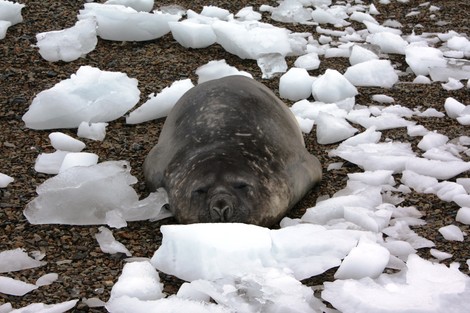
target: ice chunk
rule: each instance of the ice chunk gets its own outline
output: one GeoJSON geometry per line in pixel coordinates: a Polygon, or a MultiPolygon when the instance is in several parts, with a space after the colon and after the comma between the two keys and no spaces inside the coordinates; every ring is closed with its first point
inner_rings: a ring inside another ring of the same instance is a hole
{"type": "Polygon", "coordinates": [[[302,312],[307,313],[321,312],[327,307],[313,296],[313,291],[308,287],[301,284],[300,282],[284,271],[273,268],[268,269],[240,277],[233,277],[217,280],[213,282],[202,280],[193,281],[192,283],[186,284],[184,298],[199,301],[205,295],[217,302],[220,306],[230,308],[232,312],[294,312],[298,313],[302,312]]]}
{"type": "Polygon", "coordinates": [[[138,12],[132,8],[119,5],[109,5],[98,3],[85,3],[84,9],[80,10],[78,17],[79,20],[95,18],[98,26],[97,31],[98,36],[106,40],[125,41],[144,41],[156,39],[170,32],[168,23],[172,21],[179,21],[180,15],[173,15],[156,11],[154,13],[142,12],[138,12]]]}
{"type": "Polygon", "coordinates": [[[11,177],[5,174],[1,173],[0,174],[0,188],[6,188],[10,183],[14,181],[14,178],[11,177]]]}
{"type": "Polygon", "coordinates": [[[133,8],[135,11],[150,12],[151,11],[154,5],[154,0],[108,0],[104,4],[111,5],[122,5],[133,8]]]}
{"type": "Polygon", "coordinates": [[[307,70],[314,70],[319,68],[320,62],[319,58],[317,53],[313,52],[302,55],[300,56],[299,56],[294,63],[294,67],[295,66],[299,68],[303,68],[307,70]]]}
{"type": "Polygon", "coordinates": [[[72,167],[79,166],[89,166],[96,165],[98,162],[98,155],[94,154],[95,153],[79,152],[72,152],[67,154],[64,158],[59,170],[59,173],[63,172],[72,167]]]}
{"type": "Polygon", "coordinates": [[[357,95],[358,93],[357,89],[341,74],[337,70],[327,69],[324,74],[315,80],[312,86],[312,93],[315,99],[322,102],[331,103],[339,101],[357,95]]]}
{"type": "Polygon", "coordinates": [[[296,119],[302,132],[305,133],[310,133],[313,128],[314,124],[314,120],[306,118],[303,118],[299,116],[295,116],[296,119]]]}
{"type": "Polygon", "coordinates": [[[462,232],[458,226],[454,225],[447,225],[449,226],[445,226],[438,229],[439,233],[447,240],[454,241],[462,241],[464,240],[464,236],[462,232]]]}
{"type": "Polygon", "coordinates": [[[0,2],[0,20],[5,21],[7,21],[11,23],[11,25],[14,25],[23,21],[23,18],[21,14],[21,10],[25,7],[25,4],[15,3],[10,1],[2,0],[0,2]]]}
{"type": "Polygon", "coordinates": [[[436,245],[433,242],[418,235],[414,231],[409,228],[409,222],[402,220],[395,220],[395,223],[391,226],[382,229],[382,232],[392,239],[397,240],[402,240],[408,242],[414,249],[418,249],[428,247],[432,247],[436,245]]]}
{"type": "Polygon", "coordinates": [[[108,123],[97,123],[81,122],[78,127],[77,134],[77,136],[88,139],[100,141],[104,140],[104,139],[106,135],[106,128],[108,125],[108,123]]]}
{"type": "Polygon", "coordinates": [[[372,100],[381,103],[393,103],[395,101],[394,98],[383,94],[377,94],[372,96],[372,100]]]}
{"type": "Polygon", "coordinates": [[[284,57],[280,54],[276,53],[268,54],[262,56],[257,59],[257,66],[261,69],[262,73],[262,79],[270,79],[275,75],[279,73],[283,73],[287,71],[287,64],[284,57]]]}
{"type": "Polygon", "coordinates": [[[389,260],[390,253],[387,249],[376,243],[363,238],[361,238],[357,247],[353,248],[343,261],[334,276],[337,279],[359,279],[366,277],[376,278],[383,272],[389,260]]]}
{"type": "Polygon", "coordinates": [[[107,122],[119,118],[139,101],[140,92],[137,87],[138,80],[129,78],[125,73],[103,71],[90,66],[82,66],[70,78],[60,82],[50,89],[40,92],[34,99],[27,112],[22,116],[27,128],[40,129],[67,128],[74,128],[79,126],[81,122],[107,122]]]}
{"type": "Polygon", "coordinates": [[[445,101],[444,107],[446,112],[449,117],[453,118],[457,118],[461,115],[464,110],[466,106],[462,103],[451,97],[447,97],[445,101]]]}
{"type": "Polygon", "coordinates": [[[11,313],[28,313],[32,312],[47,313],[61,313],[66,312],[75,307],[75,306],[79,300],[77,298],[76,300],[72,300],[60,303],[54,304],[34,303],[26,306],[17,310],[12,311],[11,313]]]}
{"type": "Polygon", "coordinates": [[[332,24],[332,25],[341,27],[342,26],[346,26],[351,24],[343,19],[347,16],[341,15],[341,13],[336,11],[327,9],[325,10],[320,7],[316,7],[312,14],[311,14],[314,22],[316,22],[320,24],[332,24]],[[337,13],[339,14],[334,14],[337,13]]]}
{"type": "Polygon", "coordinates": [[[390,185],[392,186],[396,184],[392,175],[394,171],[386,170],[378,170],[376,171],[368,171],[361,173],[352,173],[348,174],[349,179],[353,181],[359,181],[371,186],[390,185]]]}
{"type": "Polygon", "coordinates": [[[61,166],[66,156],[69,152],[59,150],[52,153],[42,153],[37,157],[34,168],[36,172],[44,173],[49,174],[58,174],[61,166]]]}
{"type": "Polygon", "coordinates": [[[433,148],[439,147],[444,145],[448,142],[449,138],[447,136],[440,134],[436,132],[430,132],[423,136],[423,137],[419,143],[418,144],[418,148],[419,148],[424,151],[427,151],[433,148]]]}
{"type": "Polygon", "coordinates": [[[59,150],[71,152],[78,152],[82,151],[85,147],[85,143],[70,136],[61,132],[54,132],[49,134],[49,138],[51,142],[51,145],[57,150],[59,150]]]}
{"type": "Polygon", "coordinates": [[[276,21],[287,23],[305,23],[312,19],[312,9],[308,8],[304,8],[303,4],[299,1],[295,0],[286,0],[279,2],[279,6],[278,6],[273,9],[271,13],[271,18],[276,21]]]}
{"type": "Polygon", "coordinates": [[[97,42],[97,35],[96,31],[97,25],[95,19],[88,19],[77,21],[73,27],[58,31],[52,31],[40,33],[36,35],[37,42],[37,46],[42,57],[46,60],[52,62],[61,61],[70,62],[84,56],[95,49],[97,42]]]}
{"type": "Polygon", "coordinates": [[[447,50],[449,51],[443,51],[443,55],[448,58],[451,58],[460,59],[464,58],[464,54],[463,51],[447,50]]]}
{"type": "Polygon", "coordinates": [[[444,201],[449,202],[453,201],[454,198],[459,195],[467,195],[467,193],[464,188],[460,185],[456,183],[447,181],[444,181],[435,186],[433,191],[440,199],[444,201]]]}
{"type": "Polygon", "coordinates": [[[456,182],[464,187],[468,194],[469,193],[470,195],[470,178],[458,178],[456,181],[456,182]]]}
{"type": "Polygon", "coordinates": [[[395,71],[389,60],[371,60],[362,62],[352,66],[347,69],[344,75],[353,85],[358,86],[367,86],[376,87],[391,88],[398,80],[398,76],[395,71]]]}
{"type": "Polygon", "coordinates": [[[0,293],[16,296],[22,296],[38,288],[38,286],[21,281],[13,279],[9,277],[0,276],[0,293]]]}
{"type": "Polygon", "coordinates": [[[463,207],[459,209],[456,216],[456,221],[467,225],[470,225],[470,208],[468,207],[463,207]]]}
{"type": "Polygon", "coordinates": [[[456,204],[462,207],[470,207],[470,195],[458,195],[454,197],[453,200],[456,204]]]}
{"type": "Polygon", "coordinates": [[[254,22],[239,22],[233,21],[229,22],[221,21],[215,21],[212,25],[214,31],[217,37],[217,42],[228,52],[238,56],[243,59],[258,59],[263,56],[271,54],[277,54],[283,57],[292,51],[289,39],[289,31],[283,28],[275,27],[269,24],[254,22]]]}
{"type": "Polygon", "coordinates": [[[0,20],[0,40],[4,39],[6,37],[6,33],[8,29],[12,24],[12,23],[8,21],[0,20]]]}
{"type": "Polygon", "coordinates": [[[126,119],[126,123],[131,124],[135,124],[167,116],[178,100],[190,89],[195,86],[190,79],[184,79],[173,82],[171,86],[165,88],[159,93],[150,95],[148,99],[143,105],[131,112],[126,119]]]}
{"type": "Polygon", "coordinates": [[[412,137],[421,136],[423,136],[430,132],[424,126],[420,125],[408,125],[407,128],[407,134],[412,137]]]}
{"type": "Polygon", "coordinates": [[[375,207],[376,207],[382,203],[382,197],[380,193],[381,187],[369,187],[366,193],[352,194],[336,196],[319,202],[313,207],[308,209],[301,219],[305,222],[323,225],[332,220],[344,218],[345,214],[345,207],[361,207],[373,211],[375,207]]]}
{"type": "Polygon", "coordinates": [[[354,11],[350,16],[350,20],[361,22],[367,21],[376,24],[378,24],[377,20],[369,14],[367,13],[356,11],[354,11]]]}
{"type": "Polygon", "coordinates": [[[324,55],[325,58],[349,58],[350,56],[350,51],[349,47],[345,48],[341,47],[339,48],[327,48],[324,55]]]}
{"type": "Polygon", "coordinates": [[[333,162],[335,163],[330,163],[327,168],[327,171],[335,170],[340,169],[343,167],[344,163],[345,162],[333,162]]]}
{"type": "Polygon", "coordinates": [[[380,14],[376,7],[372,2],[369,6],[369,14],[378,15],[380,14]]]}
{"type": "Polygon", "coordinates": [[[203,279],[213,280],[230,276],[242,276],[272,267],[279,268],[289,268],[297,279],[302,279],[317,275],[339,264],[341,259],[356,245],[359,238],[368,233],[361,231],[339,230],[327,230],[323,227],[318,225],[300,224],[277,230],[271,230],[253,225],[241,224],[193,224],[189,225],[180,225],[162,226],[163,243],[153,256],[151,263],[158,269],[167,273],[188,281],[203,279]],[[315,238],[315,240],[305,240],[305,238],[315,238]],[[336,242],[332,246],[327,242],[336,242]]]}
{"type": "Polygon", "coordinates": [[[210,46],[216,42],[216,36],[213,30],[211,25],[199,23],[195,21],[191,20],[185,20],[181,22],[169,22],[169,26],[174,39],[181,45],[186,48],[204,48],[210,46]]]}
{"type": "Polygon", "coordinates": [[[433,148],[430,149],[423,153],[422,156],[428,159],[434,160],[449,161],[461,161],[461,159],[457,154],[457,156],[453,153],[449,151],[445,150],[447,149],[451,150],[452,149],[449,143],[445,145],[433,148]]]}
{"type": "Polygon", "coordinates": [[[462,88],[465,86],[458,80],[454,79],[451,77],[449,77],[448,82],[444,84],[441,84],[444,89],[449,91],[452,90],[457,90],[462,88]]]}
{"type": "Polygon", "coordinates": [[[468,60],[464,60],[460,61],[453,60],[447,62],[446,66],[442,67],[437,66],[429,68],[429,72],[430,76],[433,81],[437,81],[446,82],[451,78],[461,80],[466,79],[466,80],[470,79],[470,63],[468,60]]]}
{"type": "Polygon", "coordinates": [[[312,92],[312,84],[314,79],[308,73],[306,69],[300,68],[292,68],[287,72],[281,76],[279,83],[279,91],[280,97],[295,101],[308,98],[312,92]]]}
{"type": "Polygon", "coordinates": [[[458,51],[462,51],[466,57],[470,56],[470,41],[466,38],[462,36],[458,35],[455,35],[446,42],[448,48],[454,50],[458,51]]]}
{"type": "Polygon", "coordinates": [[[56,281],[58,278],[59,277],[57,273],[48,273],[50,274],[46,274],[37,279],[36,284],[37,287],[49,285],[56,281]]]}
{"type": "Polygon", "coordinates": [[[210,6],[204,6],[202,12],[201,10],[201,15],[209,17],[217,18],[218,19],[223,20],[227,19],[230,14],[231,13],[227,10],[216,6],[208,5],[210,6]]]}
{"type": "Polygon", "coordinates": [[[248,6],[239,10],[235,15],[235,17],[242,21],[258,21],[262,19],[262,17],[261,13],[254,11],[252,6],[248,6]]]}
{"type": "Polygon", "coordinates": [[[22,248],[16,248],[18,249],[8,250],[0,252],[0,273],[12,272],[26,269],[35,268],[41,266],[47,263],[31,258],[22,248]]]}
{"type": "Polygon", "coordinates": [[[351,53],[349,57],[349,61],[351,65],[354,65],[363,62],[371,60],[378,59],[378,57],[375,53],[370,50],[365,48],[358,45],[354,45],[352,48],[351,53]]]}
{"type": "Polygon", "coordinates": [[[444,113],[440,112],[433,108],[429,108],[422,112],[420,112],[415,109],[415,112],[416,116],[421,117],[444,117],[445,115],[444,113]]]}
{"type": "Polygon", "coordinates": [[[416,45],[411,45],[405,49],[406,56],[405,60],[415,74],[416,75],[429,75],[430,68],[439,67],[446,67],[447,62],[444,58],[441,50],[431,47],[416,45]]]}
{"type": "Polygon", "coordinates": [[[388,106],[381,108],[371,107],[374,113],[374,115],[387,114],[387,113],[394,114],[401,117],[411,117],[414,115],[414,111],[406,107],[399,105],[390,105],[392,106],[388,106]],[[379,112],[375,112],[375,110],[380,110],[379,112]]]}
{"type": "Polygon", "coordinates": [[[366,170],[393,170],[395,174],[403,171],[410,160],[414,160],[415,156],[409,143],[391,142],[387,142],[385,143],[369,143],[359,144],[355,146],[346,146],[341,145],[337,148],[330,151],[330,155],[334,156],[338,156],[359,166],[366,170]]]}
{"type": "Polygon", "coordinates": [[[420,193],[424,193],[428,191],[430,189],[432,190],[438,183],[437,179],[433,177],[418,174],[414,172],[409,170],[404,170],[402,174],[401,182],[407,186],[414,189],[415,190],[420,193]]]}
{"type": "Polygon", "coordinates": [[[409,45],[400,35],[388,32],[379,32],[370,35],[366,38],[367,42],[371,43],[371,44],[379,46],[383,53],[400,54],[405,54],[405,48],[409,45]]]}
{"type": "Polygon", "coordinates": [[[95,236],[99,244],[101,250],[106,253],[112,254],[119,253],[123,253],[127,255],[127,256],[131,256],[132,255],[128,249],[121,243],[116,240],[115,239],[111,231],[102,225],[100,228],[99,226],[99,233],[95,234],[95,236]]]}
{"type": "MultiPolygon", "coordinates": [[[[354,224],[353,228],[359,227],[361,229],[374,232],[378,232],[388,226],[392,213],[390,210],[384,209],[370,210],[372,209],[367,208],[352,206],[345,206],[344,209],[344,218],[346,221],[354,224]]],[[[350,188],[351,190],[363,188],[368,185],[357,181],[348,181],[347,188],[350,188]]]]}
{"type": "Polygon", "coordinates": [[[103,307],[107,304],[105,302],[98,298],[94,297],[92,298],[82,298],[82,302],[87,305],[87,306],[91,308],[99,307],[103,307]]]}
{"type": "Polygon", "coordinates": [[[207,292],[206,285],[212,284],[207,281],[197,280],[192,283],[183,283],[177,293],[177,297],[187,299],[199,301],[204,302],[208,302],[212,299],[207,292]]]}
{"type": "Polygon", "coordinates": [[[368,128],[363,132],[347,139],[339,145],[343,147],[348,146],[355,146],[360,144],[371,143],[377,143],[379,142],[381,137],[381,133],[377,131],[375,127],[372,127],[368,128]]]}
{"type": "Polygon", "coordinates": [[[258,270],[264,265],[269,265],[275,262],[271,255],[271,239],[269,229],[258,227],[253,225],[237,224],[191,224],[185,225],[162,226],[161,230],[163,237],[162,244],[152,257],[152,264],[158,269],[166,273],[174,275],[187,281],[192,281],[198,279],[214,279],[221,278],[227,275],[240,275],[258,270]],[[219,257],[223,257],[223,262],[219,257]]]}
{"type": "Polygon", "coordinates": [[[350,137],[354,135],[358,130],[352,126],[343,118],[334,116],[324,112],[320,112],[316,120],[316,124],[317,126],[316,130],[317,142],[320,144],[330,144],[341,141],[350,137]]]}
{"type": "Polygon", "coordinates": [[[457,121],[462,125],[466,126],[470,126],[470,105],[466,111],[468,111],[468,114],[462,114],[461,116],[457,117],[457,121]]]}
{"type": "Polygon", "coordinates": [[[195,73],[198,75],[198,84],[211,80],[233,75],[242,75],[253,79],[252,75],[244,71],[240,71],[233,66],[228,65],[224,59],[211,61],[197,68],[195,73]]]}
{"type": "Polygon", "coordinates": [[[24,214],[31,224],[70,224],[77,225],[106,224],[108,216],[114,212],[122,221],[132,221],[150,219],[160,219],[170,216],[162,207],[167,201],[165,193],[160,191],[153,193],[145,199],[139,201],[137,193],[130,185],[137,182],[136,178],[130,174],[130,167],[128,162],[122,161],[110,161],[87,167],[73,167],[47,180],[37,188],[38,196],[27,205],[24,214]]]}
{"type": "Polygon", "coordinates": [[[303,118],[307,118],[312,120],[316,120],[320,112],[324,112],[337,117],[344,118],[348,113],[344,110],[339,108],[337,104],[335,103],[310,102],[307,100],[302,100],[297,102],[292,105],[291,110],[295,115],[303,118]]]}
{"type": "Polygon", "coordinates": [[[308,49],[309,41],[309,33],[303,32],[305,33],[290,33],[289,36],[289,42],[292,50],[290,54],[288,55],[294,56],[298,56],[303,55],[306,53],[315,52],[314,50],[310,50],[308,49]]]}
{"type": "Polygon", "coordinates": [[[329,302],[335,308],[344,313],[363,313],[368,312],[381,313],[404,312],[419,312],[434,313],[451,311],[456,312],[465,312],[467,308],[466,300],[470,295],[470,278],[458,270],[458,266],[453,265],[449,268],[442,264],[435,264],[420,258],[413,254],[408,259],[406,264],[407,268],[397,274],[382,274],[378,279],[365,278],[358,280],[339,280],[324,283],[325,288],[321,295],[323,299],[329,302]]]}
{"type": "Polygon", "coordinates": [[[0,313],[8,313],[12,311],[13,309],[10,303],[5,303],[0,305],[0,313]]]}
{"type": "Polygon", "coordinates": [[[437,250],[438,249],[430,249],[430,254],[434,257],[440,261],[446,259],[451,258],[452,256],[452,254],[437,250]]]}
{"type": "MultiPolygon", "coordinates": [[[[333,38],[329,36],[321,35],[320,36],[318,40],[319,43],[323,45],[325,45],[333,41],[333,38]]],[[[326,50],[328,47],[327,45],[323,51],[326,52],[326,50]]]]}
{"type": "Polygon", "coordinates": [[[401,35],[402,33],[402,31],[400,29],[392,28],[385,26],[380,25],[371,21],[364,21],[363,23],[365,24],[369,33],[373,34],[385,32],[383,33],[391,33],[397,35],[401,35]]]}
{"type": "Polygon", "coordinates": [[[410,158],[406,163],[406,169],[413,171],[419,174],[426,175],[437,178],[437,179],[446,180],[454,177],[458,175],[463,172],[470,170],[470,162],[456,161],[448,161],[448,162],[437,160],[430,160],[422,158],[410,158]]]}
{"type": "MultiPolygon", "coordinates": [[[[180,16],[186,14],[187,19],[185,20],[192,21],[198,23],[210,25],[217,21],[220,21],[220,19],[216,17],[212,17],[200,14],[190,9],[189,9],[184,12],[183,10],[182,15],[180,12],[180,16]]],[[[234,20],[233,19],[232,15],[228,16],[230,20],[234,20]]]]}
{"type": "Polygon", "coordinates": [[[431,80],[427,77],[423,75],[417,75],[415,79],[414,78],[413,83],[418,84],[430,84],[431,82],[431,80]]]}
{"type": "Polygon", "coordinates": [[[315,29],[316,32],[320,34],[325,34],[323,35],[339,37],[346,36],[348,35],[348,32],[344,30],[336,30],[324,28],[317,26],[315,29]]]}
{"type": "Polygon", "coordinates": [[[412,254],[416,253],[416,249],[413,248],[410,243],[400,240],[394,240],[390,238],[386,238],[389,239],[385,242],[381,243],[382,245],[383,246],[389,250],[390,254],[399,258],[406,261],[407,260],[409,255],[412,254]]]}
{"type": "Polygon", "coordinates": [[[278,262],[277,268],[288,268],[292,271],[295,278],[301,280],[320,274],[329,269],[338,266],[343,258],[356,246],[359,239],[363,236],[370,236],[370,232],[355,230],[333,229],[328,230],[324,226],[308,224],[299,224],[276,230],[270,231],[272,242],[272,252],[274,259],[278,262]],[[334,242],[334,245],[328,245],[328,242],[334,242]],[[312,240],[306,239],[311,238],[312,240]]]}
{"type": "Polygon", "coordinates": [[[141,262],[133,262],[125,264],[121,275],[116,283],[113,287],[111,293],[111,300],[124,296],[133,297],[140,300],[155,300],[163,298],[163,285],[160,281],[159,275],[155,269],[150,263],[149,261],[143,261],[141,262]]]}
{"type": "Polygon", "coordinates": [[[182,312],[207,313],[233,313],[233,311],[227,308],[211,303],[207,303],[185,299],[183,299],[173,296],[163,299],[143,301],[138,299],[138,298],[126,296],[122,296],[111,300],[106,305],[106,309],[111,313],[138,313],[161,312],[178,312],[182,312]]]}

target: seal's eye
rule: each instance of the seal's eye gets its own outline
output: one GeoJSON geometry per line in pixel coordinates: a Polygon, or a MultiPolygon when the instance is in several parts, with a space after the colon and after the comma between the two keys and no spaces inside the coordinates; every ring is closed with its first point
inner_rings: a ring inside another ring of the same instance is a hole
{"type": "Polygon", "coordinates": [[[244,182],[239,182],[234,184],[234,188],[238,190],[248,190],[251,186],[248,184],[244,182]]]}
{"type": "Polygon", "coordinates": [[[193,191],[193,194],[198,195],[203,195],[207,194],[208,188],[204,187],[200,187],[202,188],[199,188],[193,191]]]}

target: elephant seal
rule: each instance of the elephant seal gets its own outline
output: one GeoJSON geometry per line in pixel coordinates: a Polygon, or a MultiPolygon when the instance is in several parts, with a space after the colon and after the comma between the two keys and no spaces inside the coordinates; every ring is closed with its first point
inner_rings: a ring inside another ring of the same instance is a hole
{"type": "Polygon", "coordinates": [[[292,206],[297,202],[317,183],[321,180],[322,172],[320,161],[306,150],[302,134],[295,118],[286,105],[261,83],[243,76],[230,76],[199,84],[184,94],[170,112],[164,124],[157,144],[149,153],[144,163],[144,173],[147,185],[152,191],[162,187],[167,191],[169,199],[169,208],[179,223],[239,222],[269,227],[279,221],[292,206]]]}

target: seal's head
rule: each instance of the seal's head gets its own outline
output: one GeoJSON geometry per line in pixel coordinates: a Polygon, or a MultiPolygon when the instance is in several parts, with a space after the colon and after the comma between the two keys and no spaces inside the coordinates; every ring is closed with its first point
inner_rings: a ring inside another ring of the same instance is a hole
{"type": "Polygon", "coordinates": [[[174,213],[177,220],[181,223],[199,223],[232,222],[257,224],[265,226],[273,224],[278,221],[284,212],[276,212],[276,208],[287,208],[286,200],[282,200],[278,195],[285,193],[288,188],[280,181],[274,182],[265,166],[242,155],[230,156],[224,153],[212,152],[200,155],[190,160],[189,164],[182,166],[175,162],[174,168],[166,173],[172,173],[164,179],[168,185],[170,210],[174,213]]]}

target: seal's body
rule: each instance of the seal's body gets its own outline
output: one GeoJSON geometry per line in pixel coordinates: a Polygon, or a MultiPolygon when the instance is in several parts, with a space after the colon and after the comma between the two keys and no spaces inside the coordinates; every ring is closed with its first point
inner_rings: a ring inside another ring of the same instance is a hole
{"type": "Polygon", "coordinates": [[[162,186],[168,193],[170,209],[180,223],[213,222],[237,222],[268,226],[273,225],[321,179],[321,166],[318,160],[306,150],[301,132],[293,115],[284,103],[275,96],[268,88],[252,79],[241,76],[230,76],[203,83],[191,89],[179,100],[166,119],[158,143],[150,152],[145,161],[144,172],[147,184],[152,191],[162,186]]]}

